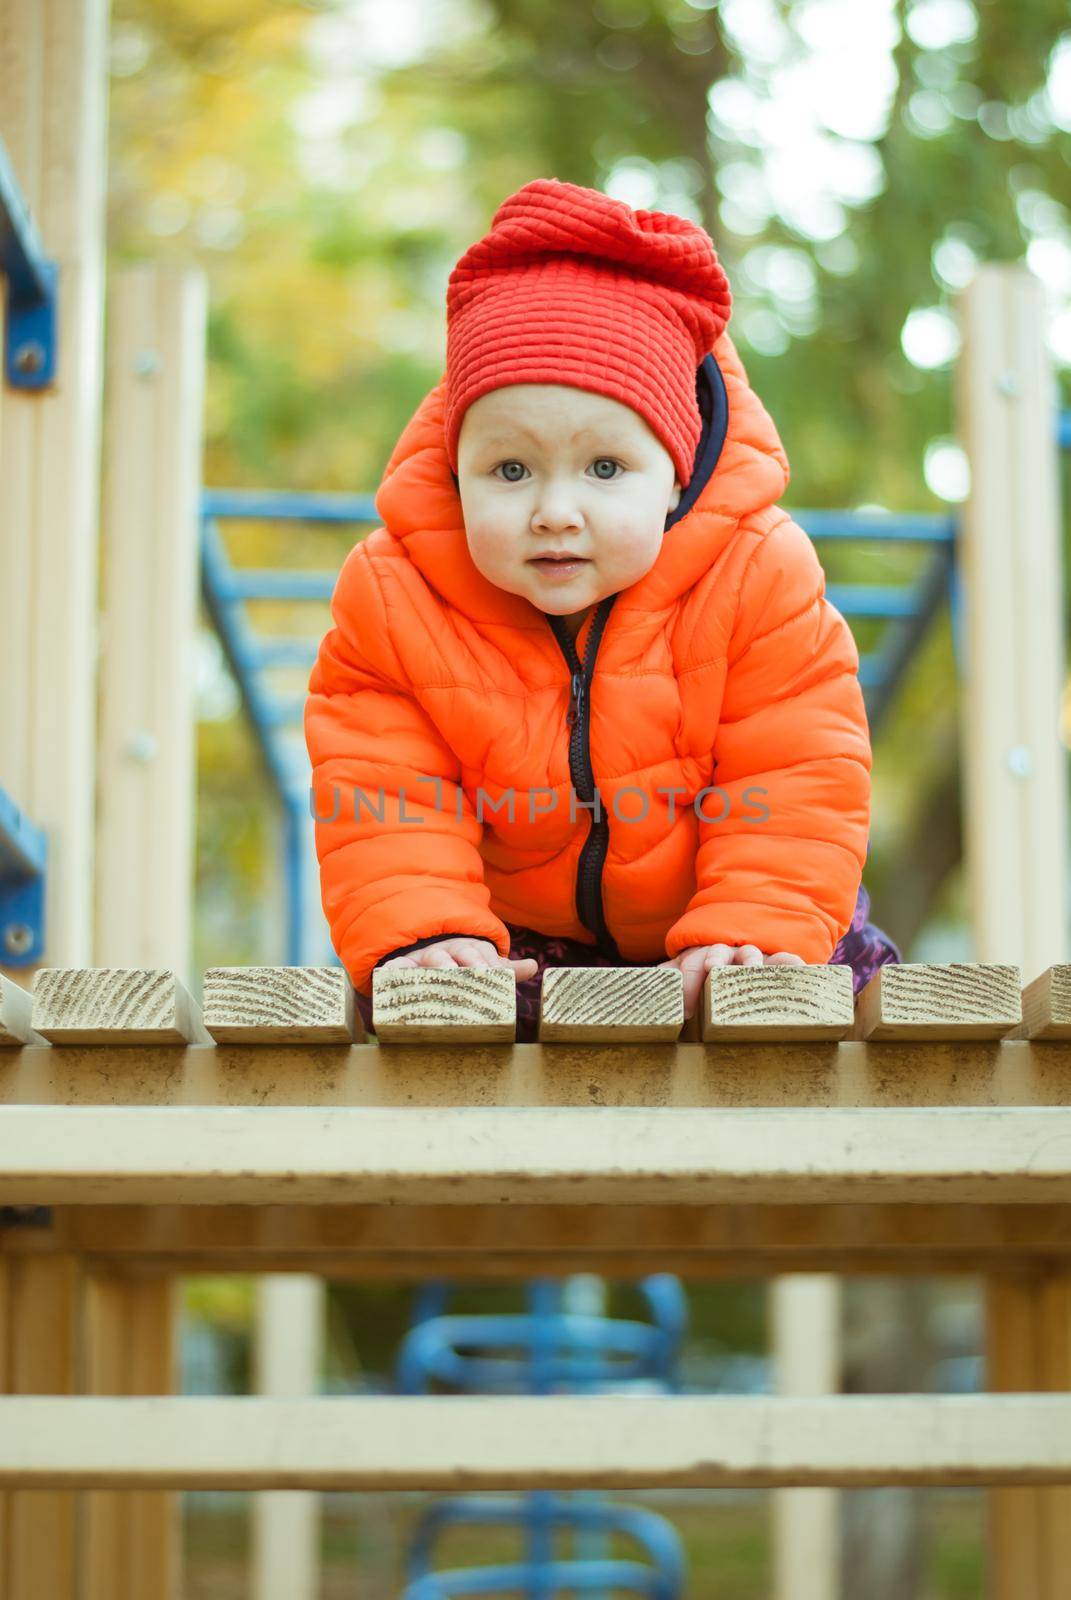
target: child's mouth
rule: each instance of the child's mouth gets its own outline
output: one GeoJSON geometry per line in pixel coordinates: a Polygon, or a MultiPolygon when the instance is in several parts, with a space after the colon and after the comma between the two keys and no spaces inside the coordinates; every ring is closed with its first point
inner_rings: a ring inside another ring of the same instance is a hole
{"type": "Polygon", "coordinates": [[[550,578],[562,580],[572,576],[588,564],[587,558],[536,558],[529,563],[550,578]]]}

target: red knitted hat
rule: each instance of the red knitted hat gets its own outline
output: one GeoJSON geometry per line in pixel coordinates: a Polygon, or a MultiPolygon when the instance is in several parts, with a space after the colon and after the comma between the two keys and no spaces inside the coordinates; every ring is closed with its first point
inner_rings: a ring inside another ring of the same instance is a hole
{"type": "Polygon", "coordinates": [[[510,384],[557,383],[604,394],[631,407],[647,421],[673,459],[682,489],[688,485],[702,428],[696,395],[696,369],[729,322],[732,293],[710,237],[701,227],[676,214],[634,209],[597,191],[552,178],[532,180],[498,206],[489,233],[465,252],[450,274],[447,293],[446,446],[452,471],[457,472],[457,442],[465,409],[486,392],[510,384]]]}

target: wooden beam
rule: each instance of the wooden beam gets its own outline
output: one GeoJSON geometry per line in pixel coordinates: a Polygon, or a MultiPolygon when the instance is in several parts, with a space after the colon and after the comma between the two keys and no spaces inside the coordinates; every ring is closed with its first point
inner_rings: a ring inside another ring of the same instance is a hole
{"type": "Polygon", "coordinates": [[[1071,1111],[1066,1108],[841,1110],[618,1108],[500,1110],[496,1108],[178,1107],[8,1106],[0,1110],[0,1203],[408,1203],[716,1203],[728,1201],[811,1204],[835,1201],[1065,1203],[1071,1198],[1071,1111]]]}
{"type": "Polygon", "coordinates": [[[1047,1484],[1071,1482],[1071,1396],[842,1396],[828,1398],[684,1396],[367,1397],[338,1399],[17,1397],[0,1399],[0,1483],[36,1487],[149,1487],[342,1490],[800,1486],[1047,1484]]]}
{"type": "MultiPolygon", "coordinates": [[[[528,1258],[530,1272],[541,1270],[541,1257],[553,1254],[652,1257],[675,1251],[697,1262],[706,1257],[755,1261],[775,1256],[805,1272],[800,1262],[872,1254],[906,1272],[912,1259],[980,1260],[988,1257],[1013,1264],[1025,1256],[1059,1259],[1071,1256],[1071,1207],[1064,1205],[888,1205],[859,1203],[756,1206],[738,1202],[703,1206],[460,1204],[443,1207],[338,1204],[270,1207],[235,1205],[80,1205],[55,1208],[50,1236],[55,1248],[119,1260],[137,1257],[201,1256],[206,1262],[234,1251],[252,1263],[285,1256],[312,1272],[312,1256],[428,1256],[438,1251],[474,1265],[485,1252],[512,1252],[528,1258]]],[[[40,1247],[42,1229],[0,1231],[0,1252],[40,1247]]]]}
{"type": "Polygon", "coordinates": [[[1062,1042],[966,1041],[683,1044],[640,1044],[626,1052],[600,1044],[426,1045],[403,1054],[371,1044],[328,1046],[88,1046],[34,1047],[0,1051],[0,1104],[263,1106],[622,1107],[900,1108],[907,1106],[1071,1106],[1071,1045],[1062,1042]]]}

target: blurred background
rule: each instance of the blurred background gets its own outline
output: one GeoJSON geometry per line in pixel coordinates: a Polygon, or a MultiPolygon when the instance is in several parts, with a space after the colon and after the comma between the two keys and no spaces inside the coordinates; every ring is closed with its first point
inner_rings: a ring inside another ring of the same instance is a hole
{"type": "MultiPolygon", "coordinates": [[[[730,334],[784,442],[793,471],[785,506],[953,514],[968,492],[967,462],[953,432],[952,379],[960,338],[950,302],[983,261],[1022,261],[1045,287],[1050,355],[1066,407],[1071,366],[1071,36],[1066,0],[270,0],[113,0],[110,39],[108,269],[145,258],[202,267],[210,295],[204,486],[371,495],[398,434],[445,365],[444,293],[449,269],[507,195],[535,176],[554,176],[698,220],[711,233],[735,293],[730,334]]],[[[956,656],[947,605],[920,639],[874,732],[870,912],[911,961],[973,959],[962,870],[956,656]]],[[[194,969],[285,961],[285,897],[279,812],[215,628],[204,617],[198,644],[198,786],[194,969]]],[[[981,1498],[969,1491],[847,1493],[848,1600],[963,1600],[983,1594],[981,1498]],[[892,1530],[895,1551],[870,1572],[855,1529],[875,1557],[880,1529],[892,1530]]],[[[845,1284],[845,1388],[962,1390],[977,1387],[981,1330],[975,1283],[870,1279],[845,1284]]],[[[772,1593],[767,1496],[736,1493],[633,1496],[671,1518],[685,1540],[694,1600],[757,1600],[772,1593]]],[[[421,1496],[324,1495],[322,1596],[399,1594],[401,1552],[421,1496]]],[[[762,1285],[692,1284],[681,1376],[697,1388],[748,1391],[769,1386],[762,1285]]],[[[411,1286],[330,1284],[325,1393],[382,1387],[409,1319],[411,1286]]],[[[186,1392],[245,1392],[254,1289],[245,1277],[185,1280],[183,1362],[186,1392]]],[[[188,1600],[223,1600],[248,1594],[248,1496],[186,1494],[188,1600]]],[[[227,531],[235,565],[336,571],[356,536],[353,526],[244,520],[227,531]]],[[[830,583],[911,584],[925,555],[917,546],[820,546],[830,583]]],[[[260,628],[316,636],[329,625],[325,602],[257,602],[260,628]]],[[[518,1288],[459,1286],[457,1305],[474,1310],[517,1308],[518,1288]]],[[[881,619],[851,618],[861,654],[875,645],[881,619]]],[[[612,1286],[607,1309],[627,1315],[632,1287],[612,1286]]],[[[308,667],[290,668],[289,693],[304,693],[308,667]]],[[[1065,694],[1062,740],[1071,745],[1071,694],[1065,694]]],[[[459,1531],[453,1554],[472,1555],[459,1531]]]]}

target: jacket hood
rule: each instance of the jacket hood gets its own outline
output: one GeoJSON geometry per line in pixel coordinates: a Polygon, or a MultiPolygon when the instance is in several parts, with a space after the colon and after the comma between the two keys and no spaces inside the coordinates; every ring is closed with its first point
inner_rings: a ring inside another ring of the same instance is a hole
{"type": "MultiPolygon", "coordinates": [[[[727,332],[722,333],[698,370],[697,390],[703,422],[693,475],[676,509],[668,516],[661,550],[652,568],[618,597],[615,608],[661,609],[670,606],[712,566],[743,519],[776,503],[783,494],[791,477],[787,456],[771,417],[750,386],[742,363],[727,332]]],[[[445,376],[426,396],[403,431],[389,459],[375,497],[375,509],[386,531],[442,597],[471,619],[531,625],[532,601],[499,589],[480,573],[469,553],[460,495],[445,448],[445,376]]]]}

